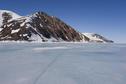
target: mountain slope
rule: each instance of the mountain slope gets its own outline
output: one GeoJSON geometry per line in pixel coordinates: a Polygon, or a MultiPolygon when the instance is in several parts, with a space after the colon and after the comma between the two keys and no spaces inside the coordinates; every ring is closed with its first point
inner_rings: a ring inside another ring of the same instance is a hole
{"type": "MultiPolygon", "coordinates": [[[[66,24],[62,21],[55,17],[52,17],[43,12],[38,12],[29,16],[20,17],[12,20],[7,21],[3,24],[1,25],[2,29],[0,33],[0,40],[20,40],[33,41],[37,41],[35,40],[40,41],[78,41],[78,42],[82,40],[83,39],[79,32],[78,32],[68,25],[66,24]]],[[[8,15],[5,16],[8,17],[8,15]]]]}
{"type": "Polygon", "coordinates": [[[55,17],[49,15],[43,12],[37,12],[31,15],[27,16],[21,16],[17,14],[10,11],[2,10],[0,10],[0,41],[10,40],[19,41],[34,41],[45,42],[49,41],[54,42],[64,41],[71,42],[90,42],[90,38],[77,31],[73,28],[65,23],[59,19],[55,17]]]}
{"type": "Polygon", "coordinates": [[[81,33],[90,39],[89,41],[92,42],[99,42],[104,43],[102,42],[107,43],[113,43],[113,41],[112,40],[108,40],[108,39],[98,34],[94,33],[81,33]]]}
{"type": "Polygon", "coordinates": [[[8,22],[8,21],[16,19],[21,17],[21,16],[11,11],[5,10],[0,10],[0,27],[3,26],[1,25],[5,23],[3,22],[8,22]]]}

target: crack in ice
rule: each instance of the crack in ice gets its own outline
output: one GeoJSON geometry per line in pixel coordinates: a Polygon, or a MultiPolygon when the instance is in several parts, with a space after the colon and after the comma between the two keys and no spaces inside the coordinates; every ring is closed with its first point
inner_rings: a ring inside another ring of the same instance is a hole
{"type": "Polygon", "coordinates": [[[33,82],[33,84],[37,84],[38,80],[44,75],[53,64],[58,60],[59,56],[56,56],[47,66],[35,79],[33,82]]]}

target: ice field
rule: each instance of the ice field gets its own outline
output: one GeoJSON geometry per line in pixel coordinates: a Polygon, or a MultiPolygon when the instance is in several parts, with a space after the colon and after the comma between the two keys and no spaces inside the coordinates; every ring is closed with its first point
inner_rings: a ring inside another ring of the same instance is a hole
{"type": "Polygon", "coordinates": [[[4,43],[5,42],[1,43],[0,44],[0,84],[125,84],[126,82],[126,44],[101,44],[81,43],[13,43],[15,42],[9,43],[10,42],[4,43]]]}

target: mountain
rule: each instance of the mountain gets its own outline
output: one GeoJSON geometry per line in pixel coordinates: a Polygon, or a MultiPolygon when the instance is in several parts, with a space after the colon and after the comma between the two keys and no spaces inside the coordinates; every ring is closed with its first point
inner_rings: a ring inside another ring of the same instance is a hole
{"type": "Polygon", "coordinates": [[[21,16],[11,11],[5,10],[0,10],[0,28],[4,23],[6,21],[10,21],[21,17],[21,16]]]}
{"type": "Polygon", "coordinates": [[[70,42],[90,42],[91,40],[90,38],[83,34],[77,31],[73,28],[65,23],[59,19],[53,16],[49,16],[49,15],[43,12],[37,12],[33,14],[26,16],[21,16],[13,12],[4,10],[0,10],[0,41],[5,41],[7,40],[12,41],[10,40],[19,41],[31,41],[48,42],[48,41],[55,42],[63,41],[70,42]]]}
{"type": "Polygon", "coordinates": [[[91,42],[95,42],[106,43],[113,43],[113,41],[112,40],[108,40],[108,39],[98,34],[94,33],[81,33],[90,39],[89,41],[91,42]]]}

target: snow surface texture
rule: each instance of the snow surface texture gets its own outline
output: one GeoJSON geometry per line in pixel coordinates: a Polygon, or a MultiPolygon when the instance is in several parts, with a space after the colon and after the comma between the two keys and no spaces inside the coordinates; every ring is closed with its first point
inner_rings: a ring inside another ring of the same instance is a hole
{"type": "Polygon", "coordinates": [[[21,43],[2,43],[1,41],[0,46],[0,84],[125,84],[126,82],[126,54],[125,49],[126,51],[126,45],[124,44],[92,44],[72,43],[21,43]]]}

